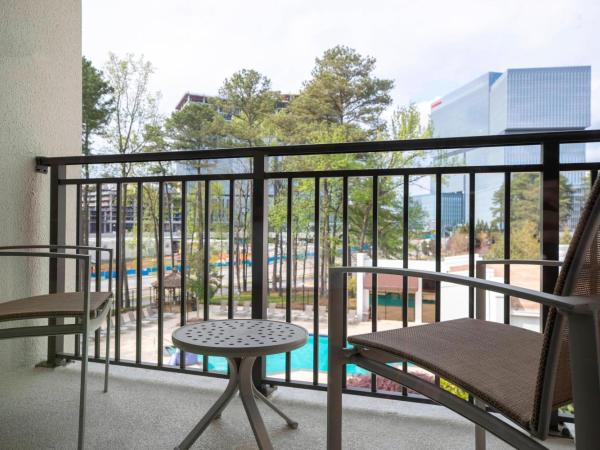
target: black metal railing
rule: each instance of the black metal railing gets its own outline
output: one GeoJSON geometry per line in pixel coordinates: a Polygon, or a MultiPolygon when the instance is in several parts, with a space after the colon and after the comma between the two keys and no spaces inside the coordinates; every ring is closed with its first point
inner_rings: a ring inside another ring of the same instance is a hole
{"type": "MultiPolygon", "coordinates": [[[[323,322],[325,304],[318,304],[324,290],[323,263],[347,265],[353,263],[349,232],[350,183],[358,178],[370,180],[369,245],[372,265],[379,265],[381,186],[386,177],[394,177],[403,188],[398,198],[400,215],[395,232],[401,233],[399,259],[404,267],[409,266],[410,200],[409,186],[414,177],[430,176],[436,188],[432,194],[435,223],[431,230],[432,268],[439,272],[442,267],[442,217],[444,176],[463,175],[468,185],[464,192],[465,225],[467,232],[468,275],[475,276],[477,176],[501,173],[503,182],[503,218],[499,228],[503,235],[503,259],[511,258],[511,180],[514,173],[533,172],[540,176],[540,254],[545,259],[559,259],[560,213],[560,179],[562,171],[585,171],[590,174],[590,184],[595,180],[600,162],[560,162],[561,144],[600,142],[600,130],[436,139],[168,152],[37,158],[37,170],[44,173],[50,168],[50,244],[60,244],[75,241],[79,244],[113,245],[103,241],[102,230],[113,233],[116,252],[115,363],[131,366],[221,376],[226,374],[210,370],[208,357],[204,356],[201,370],[187,368],[186,355],[180,354],[176,366],[164,363],[165,317],[171,314],[166,280],[165,241],[171,240],[171,256],[174,252],[173,241],[165,233],[180,229],[179,278],[178,326],[189,322],[189,308],[203,309],[202,320],[211,319],[211,283],[216,277],[211,256],[216,245],[211,235],[216,226],[220,237],[227,236],[225,286],[226,318],[236,316],[234,265],[241,264],[251,268],[244,285],[251,294],[251,309],[245,312],[251,318],[268,318],[269,291],[282,286],[285,260],[285,287],[280,291],[284,306],[280,320],[293,321],[293,254],[299,255],[291,243],[295,216],[294,185],[301,180],[312,185],[309,193],[312,224],[302,234],[306,249],[302,257],[312,265],[312,323],[312,380],[293,380],[292,355],[285,355],[285,368],[281,378],[267,377],[265,360],[256,364],[255,382],[325,390],[320,368],[319,336],[325,332],[323,322]],[[91,165],[138,166],[178,162],[199,167],[204,160],[232,161],[241,157],[249,162],[241,171],[222,171],[138,173],[133,176],[114,175],[85,178],[67,176],[67,166],[91,165]],[[315,157],[360,153],[363,162],[375,154],[405,154],[418,151],[431,151],[420,158],[420,166],[361,165],[349,167],[307,167],[315,157]],[[340,186],[337,211],[340,254],[324,260],[321,225],[333,219],[323,216],[323,185],[329,179],[340,186]],[[471,166],[464,159],[448,157],[459,149],[483,149],[524,147],[522,151],[536,156],[522,165],[505,160],[499,164],[471,166]],[[144,214],[150,206],[155,208],[156,286],[144,286],[144,214]],[[269,232],[269,206],[273,207],[274,189],[285,193],[285,215],[280,228],[281,240],[270,246],[273,234],[269,232]],[[228,190],[230,201],[219,207],[223,217],[215,222],[211,216],[212,198],[219,195],[225,198],[228,190]],[[243,206],[249,233],[240,239],[235,232],[236,214],[243,206]],[[135,329],[135,349],[125,351],[124,334],[133,325],[135,329]],[[281,265],[277,279],[269,279],[270,255],[278,251],[274,264],[281,265]],[[300,156],[305,157],[305,164],[291,169],[281,161],[300,156]],[[149,361],[143,358],[143,346],[155,344],[156,357],[149,361]],[[247,206],[236,200],[238,186],[246,186],[247,206]],[[144,307],[144,289],[154,293],[153,308],[144,307]],[[146,321],[155,321],[157,329],[145,342],[146,321]],[[189,234],[192,210],[201,218],[193,216],[201,232],[189,234]],[[173,198],[166,198],[177,190],[177,221],[172,221],[173,198]],[[241,260],[235,242],[241,242],[250,261],[241,260]],[[127,251],[135,261],[135,269],[127,268],[127,251]],[[73,233],[70,229],[69,217],[76,217],[77,224],[73,233]],[[77,204],[68,203],[70,190],[74,190],[77,204]],[[193,258],[201,272],[191,274],[193,258]],[[149,199],[143,195],[148,187],[155,197],[149,199]],[[128,279],[134,276],[136,285],[130,287],[128,279]],[[94,233],[96,242],[88,242],[94,233]]],[[[380,391],[373,375],[368,388],[345,386],[348,392],[421,401],[425,400],[402,389],[398,392],[380,391]]],[[[75,358],[79,355],[79,340],[69,352],[61,338],[49,338],[48,359],[75,358]]],[[[373,274],[370,290],[369,330],[377,331],[380,312],[377,304],[378,278],[373,274]]],[[[55,292],[64,289],[65,271],[60,262],[52,262],[50,286],[55,292]]],[[[409,279],[401,280],[402,307],[400,319],[402,326],[409,326],[409,279]]],[[[430,291],[434,302],[433,321],[441,320],[441,286],[437,282],[430,291]]],[[[543,266],[543,290],[551,291],[558,272],[555,266],[543,266]]],[[[102,259],[97,255],[95,268],[96,290],[102,289],[102,259]]],[[[98,331],[93,342],[95,359],[101,360],[100,343],[102,336],[98,331]]],[[[474,291],[468,293],[468,316],[475,317],[474,291]]],[[[503,321],[510,322],[510,299],[505,297],[503,321]]],[[[505,268],[504,281],[510,282],[510,269],[505,268]]]]}

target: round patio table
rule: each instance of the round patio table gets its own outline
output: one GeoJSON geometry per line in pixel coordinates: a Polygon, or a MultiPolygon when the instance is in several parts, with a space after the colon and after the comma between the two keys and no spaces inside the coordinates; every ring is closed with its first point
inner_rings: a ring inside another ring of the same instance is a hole
{"type": "Polygon", "coordinates": [[[254,399],[259,399],[281,416],[290,428],[296,429],[298,425],[267,399],[254,385],[252,378],[252,368],[257,357],[291,351],[306,344],[308,333],[304,328],[285,322],[245,319],[247,320],[223,320],[207,321],[181,327],[173,332],[172,339],[174,345],[186,352],[212,356],[222,356],[227,358],[230,371],[229,382],[224,392],[193,429],[175,449],[189,449],[208,426],[212,420],[219,418],[221,414],[238,390],[258,445],[261,450],[269,450],[273,448],[268,434],[254,399]]]}

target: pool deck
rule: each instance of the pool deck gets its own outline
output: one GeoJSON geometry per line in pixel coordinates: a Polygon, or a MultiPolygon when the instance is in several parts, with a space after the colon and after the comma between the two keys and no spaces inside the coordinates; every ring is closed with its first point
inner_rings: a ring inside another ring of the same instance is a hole
{"type": "MultiPolygon", "coordinates": [[[[158,334],[158,319],[153,319],[148,323],[144,324],[142,328],[142,335],[141,358],[144,363],[157,364],[158,334]]],[[[136,336],[134,324],[130,321],[122,324],[120,336],[120,356],[122,360],[136,361],[136,336]]],[[[174,313],[168,313],[163,319],[163,347],[172,346],[171,334],[180,326],[179,316],[174,313]]],[[[372,332],[372,325],[370,321],[348,324],[348,336],[372,332]]],[[[401,322],[392,320],[378,320],[378,331],[401,327],[401,322]]],[[[310,335],[314,333],[314,322],[310,320],[294,320],[293,323],[306,329],[310,335]]],[[[328,329],[327,322],[319,322],[319,336],[328,336],[328,329]]],[[[74,339],[68,336],[65,340],[65,352],[73,352],[74,339]]],[[[100,339],[100,356],[104,357],[104,333],[100,339]]],[[[224,320],[227,316],[220,315],[215,313],[211,318],[218,320],[224,320]]],[[[115,355],[114,340],[114,329],[110,334],[113,336],[111,354],[115,355]]],[[[93,342],[90,342],[90,349],[93,355],[93,342]]],[[[235,317],[243,320],[249,317],[235,317]]],[[[168,353],[163,356],[168,361],[168,353]]],[[[408,326],[417,325],[412,322],[408,326]]]]}

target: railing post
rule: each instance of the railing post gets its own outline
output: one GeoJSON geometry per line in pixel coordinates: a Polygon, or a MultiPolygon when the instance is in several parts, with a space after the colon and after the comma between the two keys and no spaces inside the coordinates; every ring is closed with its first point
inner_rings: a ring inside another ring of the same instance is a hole
{"type": "MultiPolygon", "coordinates": [[[[559,140],[550,140],[542,143],[543,170],[542,177],[542,259],[551,260],[558,260],[559,256],[559,235],[560,183],[559,157],[560,147],[559,140]]],[[[552,292],[558,275],[558,266],[543,266],[542,271],[542,292],[552,292]]],[[[542,328],[545,326],[548,307],[542,307],[542,328]]]]}
{"type": "MultiPolygon", "coordinates": [[[[475,300],[475,308],[474,315],[476,319],[485,321],[487,320],[486,301],[486,291],[482,289],[476,289],[475,300]]],[[[474,264],[476,265],[475,276],[481,279],[486,279],[486,264],[482,261],[478,261],[474,264]]]]}
{"type": "MultiPolygon", "coordinates": [[[[265,154],[257,151],[253,159],[252,219],[252,319],[262,319],[266,317],[268,289],[268,223],[267,219],[268,209],[268,195],[265,176],[265,154]]],[[[266,373],[265,358],[257,358],[253,370],[253,377],[254,383],[264,394],[265,390],[261,383],[266,373]]]]}
{"type": "MultiPolygon", "coordinates": [[[[50,199],[49,212],[50,216],[49,225],[49,243],[56,245],[65,244],[66,234],[66,186],[59,184],[59,180],[66,177],[66,166],[63,165],[51,166],[50,181],[50,199]]],[[[65,260],[60,258],[51,258],[49,264],[49,293],[65,292],[65,260]]],[[[40,365],[47,367],[56,367],[60,365],[64,365],[66,361],[57,359],[57,354],[63,353],[63,348],[64,340],[63,336],[49,336],[47,343],[47,357],[45,362],[40,365]]],[[[48,319],[50,325],[55,325],[63,323],[65,319],[48,319]]]]}

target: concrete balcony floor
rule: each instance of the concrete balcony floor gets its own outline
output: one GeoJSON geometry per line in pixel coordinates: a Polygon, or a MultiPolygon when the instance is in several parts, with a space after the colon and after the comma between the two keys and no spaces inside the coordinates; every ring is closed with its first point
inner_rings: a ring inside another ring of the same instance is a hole
{"type": "MultiPolygon", "coordinates": [[[[172,449],[191,429],[224,389],[226,381],[198,376],[112,366],[109,394],[102,394],[103,366],[90,363],[86,443],[88,449],[172,449]]],[[[79,379],[79,363],[53,370],[39,368],[0,372],[0,449],[33,449],[41,448],[68,449],[76,447],[79,379]]],[[[466,449],[474,447],[474,425],[442,407],[348,395],[344,397],[344,449],[466,449]]],[[[289,430],[278,416],[259,403],[259,407],[275,447],[279,449],[326,449],[326,393],[281,387],[273,395],[272,399],[300,424],[298,430],[289,430]]],[[[195,449],[253,449],[257,447],[239,398],[234,398],[220,419],[211,424],[195,445],[195,449]]],[[[571,439],[551,438],[544,444],[553,449],[572,449],[575,445],[571,439]]],[[[510,447],[488,434],[488,449],[505,449],[510,447]]]]}

